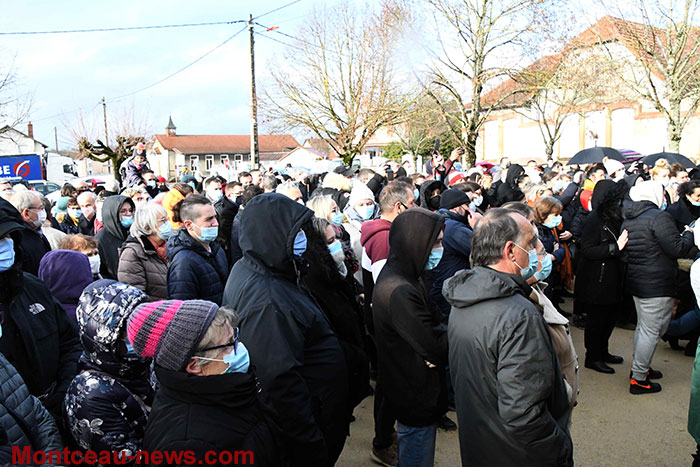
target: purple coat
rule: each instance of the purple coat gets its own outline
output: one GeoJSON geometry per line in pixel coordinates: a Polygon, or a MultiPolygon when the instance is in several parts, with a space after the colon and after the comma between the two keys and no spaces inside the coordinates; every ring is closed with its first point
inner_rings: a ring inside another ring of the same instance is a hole
{"type": "Polygon", "coordinates": [[[88,258],[85,254],[71,250],[53,250],[44,255],[39,266],[38,276],[46,285],[57,300],[61,303],[73,325],[77,328],[76,309],[79,298],[86,286],[93,282],[93,276],[88,258]]]}

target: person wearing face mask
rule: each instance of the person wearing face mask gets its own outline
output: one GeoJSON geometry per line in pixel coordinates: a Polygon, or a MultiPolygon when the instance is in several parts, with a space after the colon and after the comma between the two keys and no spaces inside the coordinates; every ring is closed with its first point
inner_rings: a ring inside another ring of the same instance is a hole
{"type": "Polygon", "coordinates": [[[700,216],[700,180],[692,179],[679,185],[678,190],[679,200],[668,206],[667,211],[673,218],[679,231],[683,231],[685,227],[693,224],[700,216]]]}
{"type": "Polygon", "coordinates": [[[155,198],[161,191],[158,185],[158,181],[156,176],[154,172],[149,169],[147,169],[142,172],[142,177],[144,181],[145,185],[145,189],[151,198],[155,198]]]}
{"type": "Polygon", "coordinates": [[[118,280],[137,288],[146,293],[151,301],[167,299],[167,281],[168,261],[166,249],[166,243],[172,233],[172,227],[163,208],[153,202],[136,211],[133,223],[130,228],[130,234],[125,241],[119,251],[118,280]]]}
{"type": "Polygon", "coordinates": [[[609,178],[615,182],[622,180],[626,174],[624,165],[619,161],[614,159],[604,158],[603,161],[603,165],[607,174],[609,178]]]}
{"type": "Polygon", "coordinates": [[[91,236],[95,235],[96,205],[96,197],[94,193],[90,191],[83,191],[77,198],[80,207],[81,213],[78,223],[80,233],[91,236]]]}
{"type": "Polygon", "coordinates": [[[24,253],[20,245],[24,223],[19,213],[11,204],[4,200],[0,200],[0,285],[0,308],[2,312],[2,323],[0,327],[0,351],[17,370],[24,380],[31,394],[39,398],[55,419],[59,428],[63,430],[62,402],[67,388],[77,371],[77,362],[82,350],[75,329],[60,304],[42,281],[35,276],[21,270],[24,253]]]}
{"type": "Polygon", "coordinates": [[[660,182],[650,180],[639,183],[630,189],[629,196],[632,202],[625,205],[622,229],[629,231],[629,239],[626,247],[627,265],[625,282],[626,290],[632,294],[638,319],[635,335],[630,393],[635,394],[655,393],[661,391],[661,385],[650,380],[662,378],[662,373],[650,367],[659,337],[665,334],[671,320],[678,284],[678,258],[684,258],[689,255],[694,245],[692,231],[686,231],[680,234],[670,214],[665,211],[666,204],[664,187],[660,182]]]}
{"type": "Polygon", "coordinates": [[[440,311],[445,324],[449,315],[450,305],[446,302],[442,293],[442,287],[445,280],[453,276],[457,271],[470,268],[469,258],[471,250],[472,231],[481,216],[473,212],[469,206],[473,203],[466,193],[458,189],[453,188],[445,191],[442,195],[440,209],[437,213],[445,218],[444,238],[442,242],[444,249],[442,260],[433,270],[433,281],[430,291],[430,297],[440,311]]]}
{"type": "MultiPolygon", "coordinates": [[[[355,258],[361,258],[362,250],[362,246],[360,241],[361,235],[361,227],[367,222],[376,219],[380,214],[379,206],[375,201],[373,192],[365,185],[360,182],[356,182],[351,192],[349,201],[342,214],[343,221],[342,226],[349,235],[349,246],[352,248],[355,258]]],[[[357,267],[356,279],[361,282],[361,275],[357,267]]],[[[334,213],[337,217],[340,213],[334,213]]],[[[331,221],[336,221],[334,217],[331,221]]]]}
{"type": "Polygon", "coordinates": [[[167,243],[167,254],[170,262],[167,275],[167,294],[169,299],[185,300],[199,298],[209,300],[220,305],[229,270],[226,254],[216,241],[219,226],[214,207],[208,199],[200,195],[191,195],[174,207],[174,219],[183,224],[182,228],[171,236],[167,243]]]}
{"type": "Polygon", "coordinates": [[[148,301],[146,295],[136,288],[111,280],[100,280],[88,286],[82,294],[76,311],[79,327],[80,338],[84,351],[80,358],[78,374],[71,383],[65,396],[65,410],[72,441],[84,450],[121,452],[123,456],[123,465],[135,465],[127,456],[135,456],[142,448],[148,417],[155,393],[151,383],[151,359],[136,356],[127,338],[127,320],[137,306],[148,301]]]}
{"type": "Polygon", "coordinates": [[[54,296],[61,304],[72,324],[78,329],[76,314],[76,309],[79,297],[85,288],[94,281],[89,259],[85,254],[67,249],[69,250],[53,250],[46,254],[41,261],[38,272],[38,276],[46,285],[54,296]]]}
{"type": "Polygon", "coordinates": [[[40,262],[43,256],[51,250],[51,246],[41,230],[43,224],[46,219],[46,214],[42,200],[43,197],[38,193],[33,191],[23,191],[16,194],[12,197],[12,204],[19,212],[24,223],[24,229],[21,238],[21,247],[25,253],[22,268],[26,272],[37,275],[40,262]]]}
{"type": "Polygon", "coordinates": [[[342,451],[349,429],[347,368],[341,346],[329,323],[302,282],[308,266],[302,257],[308,246],[305,230],[312,229],[313,211],[280,194],[270,193],[257,196],[248,202],[245,209],[240,214],[240,244],[244,257],[235,264],[227,281],[223,299],[224,305],[240,311],[240,337],[251,353],[251,363],[255,365],[262,387],[267,390],[284,434],[283,444],[288,451],[290,464],[295,466],[318,465],[333,465],[342,451]]]}
{"type": "Polygon", "coordinates": [[[130,228],[132,224],[135,207],[134,203],[131,198],[120,195],[116,195],[107,198],[104,203],[101,211],[104,225],[104,228],[97,233],[95,238],[98,242],[98,248],[101,264],[100,269],[100,273],[103,278],[110,279],[117,279],[119,259],[119,249],[128,236],[130,228]]]}
{"type": "Polygon", "coordinates": [[[383,387],[385,399],[398,421],[398,465],[433,465],[437,425],[447,410],[447,394],[445,378],[447,361],[447,337],[444,327],[440,327],[440,317],[434,312],[422,278],[424,271],[435,269],[444,253],[442,245],[444,222],[443,216],[418,207],[400,214],[392,223],[389,235],[390,250],[388,258],[375,284],[373,294],[373,318],[377,345],[378,365],[377,383],[383,387]]]}
{"type": "Polygon", "coordinates": [[[533,290],[526,281],[538,270],[537,232],[524,216],[505,209],[492,209],[483,217],[474,231],[472,242],[471,269],[459,272],[445,282],[443,290],[447,300],[452,306],[448,328],[450,372],[455,389],[462,463],[469,466],[477,458],[479,465],[573,465],[573,445],[568,428],[571,412],[566,388],[556,352],[542,313],[529,298],[533,290]]]}
{"type": "Polygon", "coordinates": [[[207,198],[214,204],[222,199],[223,195],[222,186],[217,176],[213,176],[206,179],[203,183],[204,193],[207,198]]]}
{"type": "Polygon", "coordinates": [[[136,356],[154,361],[155,374],[160,385],[151,409],[143,441],[143,449],[150,451],[193,451],[195,464],[205,462],[205,454],[215,453],[249,451],[253,453],[244,463],[272,467],[284,465],[284,452],[281,448],[277,420],[259,387],[251,360],[256,354],[249,353],[247,339],[238,330],[234,311],[203,300],[174,300],[138,304],[128,319],[127,338],[136,356]]]}
{"type": "Polygon", "coordinates": [[[420,207],[433,211],[437,211],[440,207],[440,194],[448,188],[440,181],[432,180],[426,180],[421,186],[419,203],[420,207]]]}
{"type": "Polygon", "coordinates": [[[621,257],[628,242],[628,232],[621,229],[623,219],[621,205],[626,191],[626,187],[611,180],[602,180],[596,184],[592,198],[593,210],[584,222],[581,240],[579,246],[574,294],[577,304],[587,316],[584,338],[586,350],[585,367],[595,371],[611,374],[615,370],[607,364],[619,364],[623,362],[623,357],[610,354],[608,344],[618,313],[623,307],[624,273],[625,267],[621,257]]]}
{"type": "Polygon", "coordinates": [[[348,275],[342,246],[329,222],[325,219],[313,217],[313,229],[305,230],[307,241],[307,248],[301,257],[309,262],[310,266],[303,277],[303,281],[315,299],[335,333],[343,350],[348,371],[348,404],[345,416],[349,419],[355,407],[370,393],[369,378],[369,363],[365,347],[364,334],[364,323],[352,276],[348,275]]]}
{"type": "Polygon", "coordinates": [[[79,220],[82,215],[82,211],[77,200],[74,198],[69,198],[66,205],[67,213],[63,218],[60,224],[61,230],[68,235],[80,233],[79,220]]]}
{"type": "Polygon", "coordinates": [[[652,181],[656,181],[660,183],[664,186],[664,192],[665,198],[667,205],[671,205],[671,197],[669,193],[668,193],[670,181],[671,167],[666,159],[658,159],[653,166],[649,172],[652,181]]]}
{"type": "Polygon", "coordinates": [[[92,237],[80,234],[65,236],[59,243],[58,249],[65,250],[71,250],[79,252],[87,256],[89,261],[91,271],[93,276],[93,280],[97,280],[102,279],[100,272],[101,263],[99,253],[97,241],[92,237]]]}

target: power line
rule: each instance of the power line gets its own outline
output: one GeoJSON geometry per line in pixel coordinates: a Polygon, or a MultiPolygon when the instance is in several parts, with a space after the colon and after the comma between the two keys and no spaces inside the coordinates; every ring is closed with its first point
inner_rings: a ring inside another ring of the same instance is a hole
{"type": "Polygon", "coordinates": [[[61,30],[37,31],[0,32],[0,36],[23,35],[36,35],[59,34],[80,33],[103,32],[138,30],[163,29],[168,28],[198,27],[218,25],[227,25],[246,22],[246,20],[232,20],[234,21],[216,22],[192,23],[161,25],[105,28],[85,29],[61,30]]]}
{"type": "Polygon", "coordinates": [[[192,66],[200,61],[227,43],[247,29],[245,25],[243,28],[192,62],[174,72],[163,78],[149,85],[134,91],[108,100],[108,104],[123,98],[136,94],[151,88],[171,78],[192,66]]]}
{"type": "Polygon", "coordinates": [[[295,0],[291,2],[274,9],[255,17],[252,19],[257,19],[268,15],[281,10],[288,7],[301,1],[302,0],[295,0]]]}

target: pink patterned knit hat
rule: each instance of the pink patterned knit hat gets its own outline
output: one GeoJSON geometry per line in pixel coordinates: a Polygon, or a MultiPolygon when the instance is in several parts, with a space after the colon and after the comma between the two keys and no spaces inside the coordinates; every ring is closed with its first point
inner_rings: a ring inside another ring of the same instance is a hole
{"type": "Polygon", "coordinates": [[[219,307],[215,303],[202,300],[167,300],[141,304],[136,307],[129,318],[127,328],[127,336],[135,352],[142,357],[154,358],[156,364],[164,368],[177,371],[183,370],[194,353],[196,346],[201,340],[209,327],[219,307]]]}

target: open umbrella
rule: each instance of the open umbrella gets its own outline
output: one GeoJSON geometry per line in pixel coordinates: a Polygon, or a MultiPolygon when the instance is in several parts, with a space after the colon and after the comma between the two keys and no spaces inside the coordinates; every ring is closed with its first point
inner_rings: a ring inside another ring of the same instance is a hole
{"type": "Polygon", "coordinates": [[[567,163],[567,165],[571,165],[576,164],[580,165],[587,164],[601,163],[605,157],[623,162],[625,161],[624,156],[616,149],[608,147],[601,147],[595,146],[595,147],[583,149],[574,155],[567,163]]]}
{"type": "Polygon", "coordinates": [[[652,154],[645,157],[642,160],[643,163],[649,166],[654,166],[657,160],[662,159],[666,159],[668,163],[672,165],[676,163],[680,164],[686,168],[691,168],[697,166],[691,160],[684,156],[680,154],[676,153],[660,152],[661,153],[652,154]]]}

